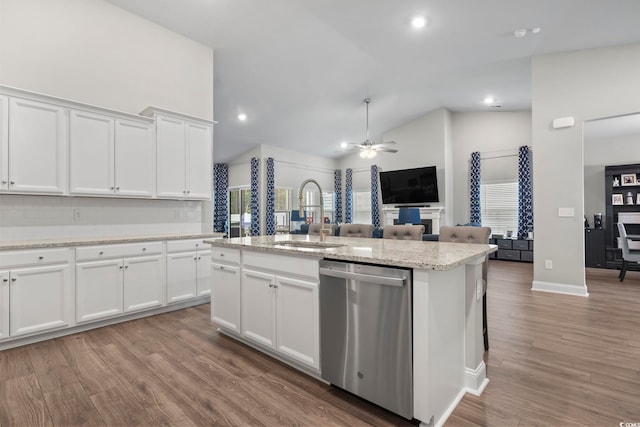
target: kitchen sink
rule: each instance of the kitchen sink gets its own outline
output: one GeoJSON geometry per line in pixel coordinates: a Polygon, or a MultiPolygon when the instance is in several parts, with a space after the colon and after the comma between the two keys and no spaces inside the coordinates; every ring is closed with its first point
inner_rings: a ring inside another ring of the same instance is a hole
{"type": "Polygon", "coordinates": [[[344,246],[346,245],[341,243],[323,242],[301,241],[295,241],[291,240],[289,241],[281,241],[272,243],[275,246],[286,246],[296,248],[305,248],[320,249],[335,248],[344,246]]]}

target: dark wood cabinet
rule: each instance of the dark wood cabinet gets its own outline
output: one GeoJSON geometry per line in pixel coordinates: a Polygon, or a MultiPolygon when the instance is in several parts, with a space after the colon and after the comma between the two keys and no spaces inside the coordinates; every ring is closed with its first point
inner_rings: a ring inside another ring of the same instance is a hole
{"type": "Polygon", "coordinates": [[[605,234],[605,229],[595,229],[587,228],[585,231],[585,267],[606,268],[605,234]]]}
{"type": "MultiPolygon", "coordinates": [[[[605,189],[606,197],[605,204],[606,208],[604,240],[605,268],[619,269],[622,261],[618,243],[618,232],[616,223],[620,222],[624,223],[628,236],[640,236],[640,182],[638,178],[640,174],[640,164],[630,164],[626,165],[605,166],[605,189]]],[[[587,251],[587,242],[585,238],[585,251],[587,251]]]]}
{"type": "Polygon", "coordinates": [[[502,239],[494,239],[490,239],[490,243],[498,246],[498,251],[490,254],[490,258],[494,259],[516,261],[533,262],[533,240],[502,239]]]}

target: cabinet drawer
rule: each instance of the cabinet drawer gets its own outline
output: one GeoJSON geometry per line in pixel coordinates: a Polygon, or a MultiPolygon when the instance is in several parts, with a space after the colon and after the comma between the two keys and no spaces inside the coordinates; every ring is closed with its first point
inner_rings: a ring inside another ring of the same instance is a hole
{"type": "Polygon", "coordinates": [[[145,242],[125,244],[93,246],[77,248],[76,251],[76,260],[101,259],[120,257],[124,257],[137,256],[162,253],[162,242],[153,241],[155,242],[145,242]]]}
{"type": "Polygon", "coordinates": [[[523,240],[514,240],[512,243],[512,249],[519,250],[528,250],[529,247],[528,242],[529,241],[523,240]]]}
{"type": "Polygon", "coordinates": [[[225,248],[217,247],[213,247],[211,251],[211,261],[217,263],[227,263],[240,264],[240,250],[236,249],[225,248]]]}
{"type": "Polygon", "coordinates": [[[243,266],[255,267],[273,272],[276,274],[282,273],[288,276],[296,275],[318,280],[319,276],[319,263],[318,259],[314,259],[281,255],[275,255],[272,253],[268,253],[252,251],[243,251],[243,266]]]}
{"type": "Polygon", "coordinates": [[[60,249],[44,249],[26,250],[7,252],[0,252],[0,267],[5,267],[25,265],[52,264],[53,263],[70,262],[73,258],[73,253],[71,248],[62,248],[60,249]]]}
{"type": "Polygon", "coordinates": [[[516,250],[500,249],[497,252],[497,259],[508,260],[520,260],[520,251],[516,250]]]}
{"type": "Polygon", "coordinates": [[[533,252],[531,251],[522,251],[520,254],[520,259],[521,261],[525,261],[532,262],[533,260],[533,252]]]}
{"type": "Polygon", "coordinates": [[[512,240],[510,239],[497,239],[496,241],[496,245],[497,243],[499,249],[512,249],[512,240]]]}
{"type": "Polygon", "coordinates": [[[190,239],[186,240],[167,241],[167,252],[186,252],[205,249],[210,249],[210,245],[202,242],[206,239],[190,239]]]}

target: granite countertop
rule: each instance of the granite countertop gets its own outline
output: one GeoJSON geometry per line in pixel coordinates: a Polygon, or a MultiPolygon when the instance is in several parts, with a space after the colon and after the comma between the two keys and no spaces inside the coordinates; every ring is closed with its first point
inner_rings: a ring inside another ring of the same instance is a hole
{"type": "Polygon", "coordinates": [[[210,239],[223,237],[225,233],[213,232],[215,233],[185,234],[169,234],[146,236],[129,236],[107,237],[83,237],[60,239],[38,240],[12,241],[0,242],[0,250],[14,250],[25,249],[48,248],[76,246],[86,246],[108,244],[133,243],[139,242],[171,240],[194,239],[210,239]]]}
{"type": "Polygon", "coordinates": [[[283,243],[287,241],[320,242],[319,236],[299,235],[286,235],[245,237],[239,238],[229,238],[205,241],[215,247],[228,247],[283,254],[310,256],[320,258],[414,268],[444,271],[469,262],[474,259],[496,251],[497,245],[490,245],[426,241],[395,240],[376,238],[358,238],[336,237],[330,236],[325,239],[327,243],[343,244],[343,246],[328,248],[303,247],[287,246],[283,243]]]}

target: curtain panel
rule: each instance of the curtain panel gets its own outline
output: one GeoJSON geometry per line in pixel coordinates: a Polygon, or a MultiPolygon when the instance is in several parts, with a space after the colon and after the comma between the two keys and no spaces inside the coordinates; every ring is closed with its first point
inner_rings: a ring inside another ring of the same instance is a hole
{"type": "Polygon", "coordinates": [[[481,225],[481,201],[480,197],[481,173],[480,152],[473,152],[471,155],[469,176],[470,178],[470,223],[481,225]]]}
{"type": "Polygon", "coordinates": [[[276,235],[275,208],[275,182],[274,159],[270,157],[266,159],[266,209],[265,215],[266,235],[276,235]]]}
{"type": "Polygon", "coordinates": [[[371,209],[372,223],[375,228],[380,228],[380,206],[378,194],[379,185],[378,166],[373,164],[371,167],[371,209]]]}
{"type": "Polygon", "coordinates": [[[227,219],[228,207],[228,164],[216,163],[214,166],[213,176],[214,200],[214,232],[221,232],[228,233],[228,223],[227,219]]]}
{"type": "Polygon", "coordinates": [[[250,227],[251,235],[256,236],[260,235],[260,218],[259,195],[259,159],[255,157],[251,157],[250,184],[251,182],[250,206],[251,222],[250,227]]]}
{"type": "Polygon", "coordinates": [[[334,172],[334,223],[341,223],[342,221],[342,171],[337,168],[334,172]]]}
{"type": "Polygon", "coordinates": [[[352,223],[353,209],[353,191],[352,187],[353,175],[353,171],[351,168],[347,168],[345,174],[345,223],[352,223]]]}
{"type": "Polygon", "coordinates": [[[520,146],[518,153],[518,206],[519,210],[518,215],[518,239],[524,239],[528,237],[528,233],[533,231],[533,205],[532,200],[533,196],[532,185],[531,149],[527,146],[520,146]]]}

